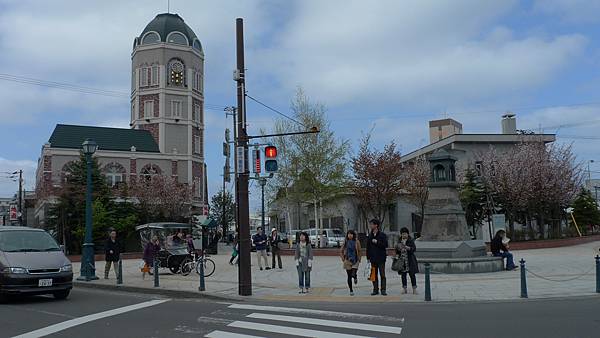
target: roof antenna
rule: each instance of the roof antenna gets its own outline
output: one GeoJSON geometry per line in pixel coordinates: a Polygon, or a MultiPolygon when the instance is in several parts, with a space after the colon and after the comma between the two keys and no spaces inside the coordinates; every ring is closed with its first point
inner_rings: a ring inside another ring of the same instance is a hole
{"type": "Polygon", "coordinates": [[[170,0],[167,0],[168,6],[167,14],[168,13],[170,13],[170,0]]]}

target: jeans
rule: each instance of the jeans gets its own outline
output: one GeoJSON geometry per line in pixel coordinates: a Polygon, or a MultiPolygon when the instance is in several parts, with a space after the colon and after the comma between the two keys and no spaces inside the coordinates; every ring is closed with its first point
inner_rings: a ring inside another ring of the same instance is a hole
{"type": "Polygon", "coordinates": [[[506,258],[506,269],[508,270],[512,270],[516,267],[514,262],[512,253],[508,252],[500,252],[502,253],[494,254],[494,256],[499,257],[506,258]]]}
{"type": "Polygon", "coordinates": [[[105,279],[108,279],[111,266],[111,264],[113,265],[115,273],[115,276],[118,277],[118,268],[119,262],[117,261],[106,261],[105,268],[105,276],[104,274],[105,279]]]}
{"type": "Polygon", "coordinates": [[[299,279],[299,287],[302,288],[310,288],[310,269],[306,271],[304,271],[304,269],[302,265],[301,264],[297,266],[297,267],[299,279]]]}
{"type": "Polygon", "coordinates": [[[266,267],[270,266],[268,264],[267,253],[266,249],[262,250],[258,250],[256,251],[259,268],[260,268],[262,271],[263,267],[261,259],[262,258],[264,259],[265,267],[266,267]]]}
{"type": "Polygon", "coordinates": [[[403,290],[407,288],[407,274],[410,276],[411,284],[412,287],[415,288],[417,287],[416,281],[416,277],[415,273],[409,272],[401,272],[401,277],[403,290]]]}
{"type": "Polygon", "coordinates": [[[282,261],[280,253],[280,249],[277,247],[272,247],[272,268],[275,269],[276,265],[275,266],[276,258],[277,255],[278,265],[278,266],[281,270],[282,268],[282,261]]]}
{"type": "Polygon", "coordinates": [[[376,269],[375,274],[375,281],[373,281],[373,291],[378,292],[379,292],[379,279],[381,279],[381,291],[384,292],[386,291],[386,283],[385,266],[385,262],[379,263],[375,263],[371,262],[372,266],[376,269]]]}

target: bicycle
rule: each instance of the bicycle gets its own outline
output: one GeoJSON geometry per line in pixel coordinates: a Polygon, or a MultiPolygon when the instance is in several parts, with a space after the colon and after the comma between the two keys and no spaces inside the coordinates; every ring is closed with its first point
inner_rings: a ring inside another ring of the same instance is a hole
{"type": "Polygon", "coordinates": [[[204,277],[210,277],[215,271],[216,267],[214,261],[207,256],[204,251],[200,251],[200,255],[196,254],[194,255],[194,259],[186,258],[181,264],[180,270],[183,276],[188,276],[191,272],[195,270],[198,275],[200,275],[200,266],[198,263],[201,256],[203,259],[203,263],[204,277]]]}

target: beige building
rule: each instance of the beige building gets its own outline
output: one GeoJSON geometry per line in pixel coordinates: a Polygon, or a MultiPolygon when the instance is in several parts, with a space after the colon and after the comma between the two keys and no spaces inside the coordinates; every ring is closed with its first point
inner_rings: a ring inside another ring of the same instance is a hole
{"type": "Polygon", "coordinates": [[[206,179],[206,167],[204,159],[204,54],[199,40],[189,26],[176,14],[165,13],[156,16],[133,41],[131,77],[131,104],[130,129],[108,128],[89,126],[57,125],[49,140],[43,147],[38,163],[36,188],[39,197],[35,213],[35,225],[44,226],[49,206],[55,201],[55,190],[61,188],[67,163],[78,159],[81,145],[85,139],[92,139],[98,143],[98,150],[95,155],[110,186],[134,180],[141,176],[164,175],[178,178],[179,182],[193,186],[193,213],[202,212],[207,204],[206,179]]]}

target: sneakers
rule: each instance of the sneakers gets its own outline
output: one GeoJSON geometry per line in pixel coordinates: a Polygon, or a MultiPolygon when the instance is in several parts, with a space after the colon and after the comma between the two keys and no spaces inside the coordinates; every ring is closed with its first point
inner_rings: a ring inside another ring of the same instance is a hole
{"type": "Polygon", "coordinates": [[[413,289],[413,294],[416,295],[418,294],[417,289],[415,286],[413,289]]]}
{"type": "Polygon", "coordinates": [[[271,268],[270,267],[266,267],[266,270],[270,270],[271,268]]]}
{"type": "Polygon", "coordinates": [[[353,278],[354,280],[354,284],[357,285],[358,281],[356,274],[353,278]]]}
{"type": "Polygon", "coordinates": [[[387,292],[384,290],[382,290],[381,293],[382,296],[387,296],[387,292]]]}
{"type": "Polygon", "coordinates": [[[407,289],[408,288],[404,287],[401,293],[403,294],[407,294],[407,289]]]}
{"type": "Polygon", "coordinates": [[[354,292],[352,291],[350,291],[350,296],[354,296],[354,292]]]}
{"type": "Polygon", "coordinates": [[[379,291],[374,290],[371,294],[371,296],[375,296],[379,294],[379,291]]]}

